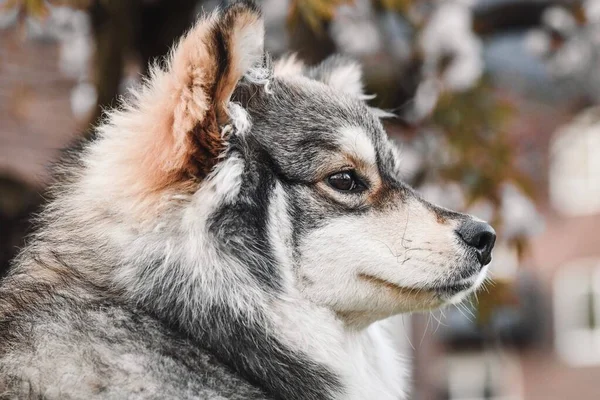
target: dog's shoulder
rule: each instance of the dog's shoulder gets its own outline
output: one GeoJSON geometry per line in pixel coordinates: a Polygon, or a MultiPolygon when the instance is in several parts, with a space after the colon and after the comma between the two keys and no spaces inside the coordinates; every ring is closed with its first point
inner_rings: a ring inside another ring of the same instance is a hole
{"type": "Polygon", "coordinates": [[[176,333],[148,314],[127,305],[97,298],[90,292],[88,298],[74,298],[44,284],[21,280],[19,286],[8,278],[0,286],[0,398],[143,398],[181,398],[258,399],[267,398],[261,391],[238,376],[191,340],[176,333]]]}

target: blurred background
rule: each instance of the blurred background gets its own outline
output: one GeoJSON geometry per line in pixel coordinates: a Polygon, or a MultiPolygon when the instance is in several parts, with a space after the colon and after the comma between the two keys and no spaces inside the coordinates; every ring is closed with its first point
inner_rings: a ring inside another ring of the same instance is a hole
{"type": "MultiPolygon", "coordinates": [[[[293,52],[311,65],[337,51],[362,61],[367,91],[376,95],[371,104],[394,112],[398,117],[385,121],[389,133],[400,145],[405,178],[432,201],[477,215],[495,225],[499,237],[491,269],[493,280],[469,303],[434,313],[403,317],[396,336],[410,366],[411,400],[467,400],[600,399],[600,109],[600,0],[571,1],[525,0],[263,0],[267,34],[266,47],[274,57],[293,52]]],[[[161,57],[198,14],[220,5],[218,0],[0,0],[0,275],[6,271],[28,228],[28,218],[43,201],[43,190],[49,181],[48,164],[57,158],[60,149],[79,136],[90,136],[104,109],[115,105],[118,97],[140,83],[149,62],[161,57]]]]}

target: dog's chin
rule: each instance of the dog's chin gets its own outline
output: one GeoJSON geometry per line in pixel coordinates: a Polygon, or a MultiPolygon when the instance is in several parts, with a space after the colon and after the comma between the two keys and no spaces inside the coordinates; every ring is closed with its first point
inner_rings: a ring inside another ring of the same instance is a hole
{"type": "Polygon", "coordinates": [[[437,293],[441,301],[445,304],[456,304],[462,301],[472,293],[478,289],[484,281],[487,275],[488,266],[485,266],[476,274],[471,277],[443,286],[434,289],[437,293]]]}
{"type": "Polygon", "coordinates": [[[394,296],[403,305],[413,305],[402,311],[411,311],[432,309],[449,304],[456,304],[463,300],[470,294],[474,292],[484,282],[487,272],[487,267],[484,267],[475,275],[455,281],[432,285],[426,285],[419,287],[406,287],[371,275],[361,274],[360,278],[374,285],[385,288],[387,292],[394,296]]]}

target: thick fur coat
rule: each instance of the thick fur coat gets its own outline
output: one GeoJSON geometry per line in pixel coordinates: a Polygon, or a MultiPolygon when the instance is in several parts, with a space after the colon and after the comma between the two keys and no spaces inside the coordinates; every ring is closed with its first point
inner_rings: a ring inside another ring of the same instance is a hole
{"type": "Polygon", "coordinates": [[[263,49],[264,31],[259,10],[252,3],[240,2],[202,19],[177,43],[164,66],[155,66],[147,82],[97,129],[97,139],[68,152],[59,166],[50,201],[37,220],[38,227],[0,287],[0,398],[87,399],[97,398],[298,399],[399,399],[403,394],[402,371],[385,328],[385,318],[403,312],[426,309],[462,299],[482,282],[493,241],[493,229],[469,216],[442,209],[424,201],[399,178],[399,153],[386,136],[376,111],[365,105],[358,64],[336,56],[315,67],[307,67],[292,57],[273,64],[263,49]]]}

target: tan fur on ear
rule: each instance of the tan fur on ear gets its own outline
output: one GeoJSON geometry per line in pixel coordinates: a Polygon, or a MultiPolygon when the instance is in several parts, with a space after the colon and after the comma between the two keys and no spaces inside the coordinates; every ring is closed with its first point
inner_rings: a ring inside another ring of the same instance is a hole
{"type": "MultiPolygon", "coordinates": [[[[175,152],[171,156],[185,164],[192,174],[204,177],[214,165],[225,146],[219,127],[228,121],[227,107],[230,97],[238,82],[246,72],[261,60],[263,55],[264,27],[260,12],[252,5],[244,3],[236,3],[225,10],[222,15],[213,15],[209,18],[201,21],[182,39],[173,52],[170,67],[171,95],[175,102],[172,112],[172,130],[176,143],[175,152]]],[[[175,168],[181,167],[176,161],[175,168]]]]}
{"type": "Polygon", "coordinates": [[[222,125],[228,123],[228,106],[230,97],[238,82],[247,72],[263,61],[264,26],[259,10],[250,3],[240,2],[200,20],[179,42],[174,48],[165,67],[153,67],[150,77],[142,89],[134,94],[136,101],[121,112],[113,112],[107,125],[98,127],[103,136],[112,138],[104,146],[114,146],[114,162],[123,164],[121,170],[125,174],[120,178],[128,191],[155,192],[193,178],[197,182],[209,174],[226,147],[226,142],[221,133],[222,125]]]}
{"type": "Polygon", "coordinates": [[[183,197],[196,191],[200,183],[212,170],[226,148],[226,138],[222,137],[223,125],[229,123],[230,97],[240,79],[245,75],[251,80],[260,81],[263,56],[264,29],[259,10],[250,3],[239,2],[220,12],[215,13],[198,21],[173,49],[165,66],[153,66],[149,77],[142,87],[132,92],[133,99],[124,103],[122,108],[108,113],[106,122],[97,127],[99,139],[90,145],[88,160],[95,167],[88,169],[91,194],[100,188],[104,191],[102,195],[126,208],[140,221],[150,220],[148,213],[156,214],[169,205],[169,199],[183,197]]]}

